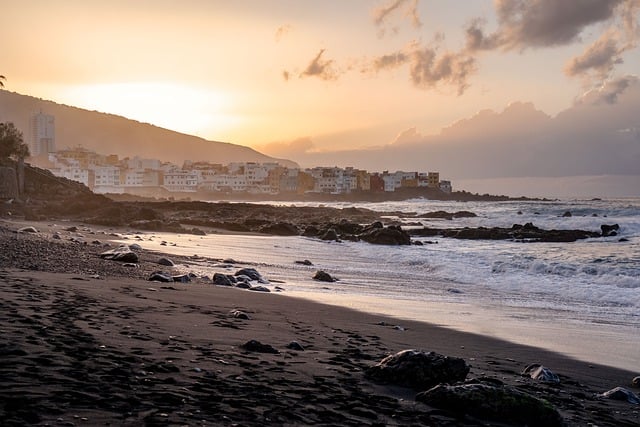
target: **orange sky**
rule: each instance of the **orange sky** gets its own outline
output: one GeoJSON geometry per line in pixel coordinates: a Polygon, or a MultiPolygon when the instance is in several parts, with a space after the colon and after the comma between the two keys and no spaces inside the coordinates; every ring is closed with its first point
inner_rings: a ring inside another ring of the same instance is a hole
{"type": "Polygon", "coordinates": [[[551,116],[571,106],[579,95],[611,78],[640,71],[640,56],[637,49],[639,0],[533,0],[514,8],[515,0],[438,1],[416,0],[321,2],[310,0],[181,0],[110,0],[5,0],[2,5],[0,74],[6,75],[6,89],[67,104],[117,114],[210,139],[257,147],[265,152],[296,140],[312,141],[309,148],[318,151],[387,145],[405,130],[414,127],[422,134],[436,133],[443,127],[488,108],[500,111],[514,101],[529,101],[551,116]]]}

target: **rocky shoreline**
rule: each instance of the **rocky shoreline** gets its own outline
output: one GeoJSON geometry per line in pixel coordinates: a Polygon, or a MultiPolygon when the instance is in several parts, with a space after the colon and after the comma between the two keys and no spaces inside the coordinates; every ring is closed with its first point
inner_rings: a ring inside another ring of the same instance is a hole
{"type": "MultiPolygon", "coordinates": [[[[127,248],[137,256],[118,259],[103,255],[118,247],[109,241],[120,237],[119,230],[71,223],[17,223],[10,221],[0,226],[0,298],[2,402],[0,416],[1,425],[165,425],[207,423],[219,425],[406,425],[467,426],[504,425],[564,425],[633,426],[640,422],[632,384],[635,373],[580,362],[546,351],[428,325],[389,318],[327,306],[272,293],[253,292],[216,284],[214,279],[189,274],[190,258],[171,257],[180,268],[169,266],[164,255],[145,251],[133,242],[127,248]],[[167,283],[148,280],[159,269],[187,279],[167,283]]],[[[253,265],[237,265],[238,270],[250,275],[253,265]]],[[[247,280],[258,286],[259,276],[247,280]]]]}

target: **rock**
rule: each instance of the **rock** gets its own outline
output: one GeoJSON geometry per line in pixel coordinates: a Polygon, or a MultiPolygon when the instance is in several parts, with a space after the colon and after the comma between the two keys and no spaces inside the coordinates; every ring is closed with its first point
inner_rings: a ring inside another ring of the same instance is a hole
{"type": "Polygon", "coordinates": [[[17,230],[18,233],[38,233],[38,231],[35,227],[31,226],[26,226],[28,227],[23,227],[17,230]]]}
{"type": "Polygon", "coordinates": [[[338,280],[327,273],[325,271],[319,270],[314,274],[313,279],[314,280],[325,282],[335,282],[338,280]]]}
{"type": "Polygon", "coordinates": [[[207,235],[206,232],[198,228],[192,228],[190,231],[191,234],[199,236],[205,236],[207,235]]]}
{"type": "Polygon", "coordinates": [[[243,289],[250,289],[251,287],[251,285],[249,283],[245,282],[238,282],[235,286],[236,288],[243,289]]]}
{"type": "Polygon", "coordinates": [[[267,287],[263,286],[251,286],[248,290],[252,291],[263,292],[272,292],[267,287]]]}
{"type": "Polygon", "coordinates": [[[629,403],[637,405],[640,404],[640,398],[634,393],[627,389],[623,387],[615,387],[615,388],[601,394],[600,396],[604,398],[615,400],[626,401],[629,403]]]}
{"type": "Polygon", "coordinates": [[[157,261],[158,264],[171,267],[175,266],[174,262],[170,259],[163,257],[157,261]]]}
{"type": "Polygon", "coordinates": [[[633,378],[631,383],[633,387],[640,388],[640,376],[637,376],[633,378]]]}
{"type": "Polygon", "coordinates": [[[61,236],[59,232],[55,232],[52,236],[53,239],[60,240],[61,238],[61,236]]]}
{"type": "Polygon", "coordinates": [[[562,217],[572,217],[572,213],[569,211],[567,211],[563,213],[562,217]]]}
{"type": "Polygon", "coordinates": [[[450,385],[440,384],[427,391],[417,394],[416,400],[437,408],[451,412],[458,416],[462,414],[467,414],[477,418],[493,420],[505,423],[521,425],[546,427],[565,426],[562,418],[556,409],[548,402],[517,390],[510,387],[492,384],[478,383],[468,383],[470,384],[450,385]]]}
{"type": "Polygon", "coordinates": [[[184,283],[188,283],[192,281],[191,280],[190,275],[186,274],[183,275],[173,276],[172,277],[174,282],[184,283]]]}
{"type": "Polygon", "coordinates": [[[310,260],[306,259],[301,261],[297,260],[296,259],[295,264],[310,266],[313,266],[313,264],[310,260]]]}
{"type": "Polygon", "coordinates": [[[148,281],[167,282],[172,282],[174,281],[172,276],[167,273],[161,271],[157,271],[152,273],[148,279],[148,281]]]}
{"type": "Polygon", "coordinates": [[[101,258],[111,260],[128,263],[138,263],[139,259],[138,255],[134,252],[132,252],[128,246],[124,245],[101,253],[100,256],[101,258]]]}
{"type": "Polygon", "coordinates": [[[246,320],[251,320],[251,318],[247,313],[240,310],[232,310],[230,313],[232,317],[239,319],[246,320]]]}
{"type": "Polygon", "coordinates": [[[538,364],[530,364],[523,370],[522,375],[525,376],[529,376],[533,379],[538,381],[550,383],[560,383],[560,380],[558,376],[548,368],[542,365],[538,364]]]}
{"type": "Polygon", "coordinates": [[[64,229],[65,231],[72,232],[77,232],[78,230],[79,229],[75,226],[71,226],[69,227],[64,229]]]}
{"type": "Polygon", "coordinates": [[[286,347],[289,349],[297,351],[304,351],[304,347],[299,343],[296,341],[291,341],[286,347]]]}
{"type": "Polygon", "coordinates": [[[425,390],[441,383],[452,383],[464,380],[470,369],[466,362],[460,358],[444,356],[434,352],[425,352],[417,350],[405,350],[392,355],[388,356],[366,371],[366,376],[374,381],[414,388],[418,390],[425,390]]]}
{"type": "Polygon", "coordinates": [[[288,223],[282,222],[278,222],[280,223],[269,224],[262,227],[258,230],[262,233],[283,236],[296,236],[300,234],[299,230],[295,225],[288,223]]]}
{"type": "Polygon", "coordinates": [[[320,234],[320,230],[316,227],[312,225],[307,225],[309,226],[306,226],[302,234],[303,236],[308,237],[316,237],[320,234]]]}
{"type": "Polygon", "coordinates": [[[215,285],[224,286],[232,286],[233,284],[229,277],[227,275],[220,273],[215,273],[212,280],[215,285]]]}
{"type": "Polygon", "coordinates": [[[619,229],[619,225],[617,224],[608,225],[606,224],[602,224],[600,228],[601,228],[601,231],[602,237],[616,236],[619,229]]]}
{"type": "Polygon", "coordinates": [[[320,238],[321,240],[330,241],[338,241],[339,239],[338,235],[335,229],[331,228],[329,228],[320,238]]]}
{"type": "Polygon", "coordinates": [[[265,284],[269,284],[268,280],[264,279],[256,269],[252,268],[245,268],[238,270],[235,274],[236,277],[241,276],[246,276],[250,278],[250,280],[258,281],[260,283],[265,284]]]}
{"type": "Polygon", "coordinates": [[[251,340],[240,346],[242,348],[247,351],[251,352],[266,353],[275,354],[279,354],[279,351],[272,346],[267,344],[263,344],[256,340],[251,340]]]}
{"type": "Polygon", "coordinates": [[[391,245],[410,245],[411,243],[410,235],[398,226],[390,226],[386,228],[376,228],[359,235],[360,239],[372,244],[391,245]]]}
{"type": "Polygon", "coordinates": [[[134,243],[128,246],[130,250],[135,251],[141,251],[142,249],[141,245],[137,244],[138,243],[134,243]]]}

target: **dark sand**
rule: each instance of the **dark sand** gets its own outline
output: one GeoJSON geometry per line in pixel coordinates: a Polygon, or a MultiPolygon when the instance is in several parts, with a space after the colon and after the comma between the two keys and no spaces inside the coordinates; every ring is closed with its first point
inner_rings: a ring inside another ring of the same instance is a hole
{"type": "MultiPolygon", "coordinates": [[[[375,384],[365,378],[363,371],[389,354],[412,348],[464,358],[472,367],[468,378],[490,377],[551,402],[570,426],[640,426],[640,407],[625,402],[601,399],[597,395],[616,386],[629,386],[636,373],[584,363],[547,351],[417,322],[401,321],[404,330],[394,329],[397,320],[272,293],[268,294],[215,286],[197,279],[190,283],[157,283],[143,280],[156,268],[157,254],[142,252],[139,267],[128,267],[98,258],[103,245],[74,243],[66,240],[53,241],[50,234],[27,235],[11,233],[16,224],[0,224],[0,426],[41,425],[403,425],[472,426],[508,424],[445,412],[414,401],[416,391],[400,387],[375,384]],[[547,385],[519,375],[529,363],[543,363],[561,377],[560,385],[547,385]],[[252,339],[276,347],[278,355],[245,351],[241,345],[252,339]],[[250,316],[249,320],[232,317],[232,310],[242,310],[250,316]],[[304,347],[304,351],[289,350],[286,345],[295,340],[304,347]]],[[[110,236],[85,229],[87,239],[108,240],[110,236]]]]}

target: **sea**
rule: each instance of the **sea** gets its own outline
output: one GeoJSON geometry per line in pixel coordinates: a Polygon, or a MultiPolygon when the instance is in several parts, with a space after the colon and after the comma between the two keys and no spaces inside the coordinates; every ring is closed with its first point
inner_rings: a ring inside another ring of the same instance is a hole
{"type": "Polygon", "coordinates": [[[542,229],[575,229],[599,231],[602,224],[619,224],[617,236],[589,239],[568,243],[555,243],[452,239],[439,237],[417,238],[424,245],[384,246],[358,242],[327,242],[305,237],[283,237],[256,235],[211,234],[202,236],[150,233],[144,236],[143,248],[189,256],[207,257],[207,261],[197,258],[185,268],[210,277],[216,272],[233,273],[238,265],[253,266],[268,280],[273,294],[290,295],[397,318],[397,330],[401,333],[403,320],[417,320],[559,352],[584,361],[640,371],[640,198],[615,199],[482,202],[437,201],[422,199],[376,203],[302,203],[264,202],[276,205],[351,207],[365,208],[385,213],[385,221],[404,224],[405,228],[424,226],[440,228],[479,227],[510,227],[514,224],[532,223],[542,229]],[[416,219],[416,213],[471,211],[476,217],[452,219],[416,219]],[[318,270],[324,270],[339,280],[332,283],[314,281],[311,276],[318,270]],[[295,262],[308,260],[314,265],[308,266],[295,262]],[[216,260],[234,260],[233,266],[216,260]]]}

